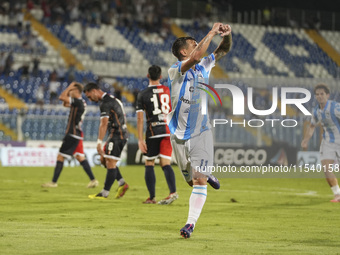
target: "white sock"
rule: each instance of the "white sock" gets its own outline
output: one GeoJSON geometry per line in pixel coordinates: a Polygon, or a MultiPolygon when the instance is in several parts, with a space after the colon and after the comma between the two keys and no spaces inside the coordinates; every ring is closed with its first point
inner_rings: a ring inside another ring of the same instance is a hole
{"type": "Polygon", "coordinates": [[[122,179],[118,180],[118,186],[121,186],[126,183],[125,182],[124,178],[120,178],[122,179]]]}
{"type": "Polygon", "coordinates": [[[206,200],[207,194],[207,185],[193,185],[193,189],[189,200],[189,212],[187,222],[186,224],[196,224],[197,221],[201,213],[203,207],[206,200]]]}
{"type": "Polygon", "coordinates": [[[339,185],[334,185],[336,186],[332,186],[331,189],[332,190],[334,195],[340,195],[340,190],[339,185]]]}
{"type": "Polygon", "coordinates": [[[104,189],[101,191],[101,192],[103,196],[104,197],[108,197],[110,192],[111,191],[108,191],[104,189]]]}

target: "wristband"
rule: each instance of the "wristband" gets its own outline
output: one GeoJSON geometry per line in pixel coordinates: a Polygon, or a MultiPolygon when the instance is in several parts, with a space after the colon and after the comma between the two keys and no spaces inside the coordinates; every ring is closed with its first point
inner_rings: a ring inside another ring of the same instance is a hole
{"type": "Polygon", "coordinates": [[[97,139],[97,145],[100,144],[102,144],[102,140],[101,139],[97,139]]]}

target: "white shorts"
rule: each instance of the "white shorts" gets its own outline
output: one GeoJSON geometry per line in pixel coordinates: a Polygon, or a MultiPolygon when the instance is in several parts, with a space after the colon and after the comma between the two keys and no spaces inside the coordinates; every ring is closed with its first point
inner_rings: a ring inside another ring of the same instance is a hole
{"type": "Polygon", "coordinates": [[[322,140],[322,142],[320,146],[320,159],[323,160],[332,160],[337,161],[339,158],[340,160],[340,145],[338,144],[327,142],[329,141],[322,140]]]}
{"type": "Polygon", "coordinates": [[[173,148],[173,152],[177,162],[177,164],[181,171],[186,181],[188,182],[192,180],[194,174],[195,179],[195,173],[198,172],[203,174],[207,176],[211,174],[211,168],[213,165],[213,157],[214,153],[213,144],[213,138],[211,130],[208,130],[203,132],[199,135],[192,138],[188,140],[182,140],[178,139],[175,135],[171,134],[171,143],[173,148]]]}

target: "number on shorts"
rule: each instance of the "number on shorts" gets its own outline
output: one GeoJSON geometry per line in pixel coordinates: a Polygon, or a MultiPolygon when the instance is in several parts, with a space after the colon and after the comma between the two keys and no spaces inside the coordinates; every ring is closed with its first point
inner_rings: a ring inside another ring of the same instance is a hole
{"type": "Polygon", "coordinates": [[[115,143],[111,142],[108,144],[108,149],[109,153],[112,151],[114,144],[115,143]]]}

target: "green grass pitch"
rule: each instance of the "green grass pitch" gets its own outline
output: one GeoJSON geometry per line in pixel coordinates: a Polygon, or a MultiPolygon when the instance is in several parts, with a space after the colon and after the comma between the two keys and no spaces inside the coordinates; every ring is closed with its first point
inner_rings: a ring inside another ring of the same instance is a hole
{"type": "MultiPolygon", "coordinates": [[[[0,168],[0,254],[39,254],[43,255],[58,254],[220,254],[340,254],[339,221],[339,213],[340,205],[328,202],[332,197],[331,191],[324,179],[235,179],[221,178],[221,190],[214,190],[209,186],[207,200],[192,237],[186,240],[180,237],[179,230],[185,223],[188,211],[188,200],[192,189],[185,183],[176,166],[174,168],[176,175],[179,199],[170,205],[147,205],[141,204],[148,196],[144,180],[144,166],[127,166],[120,169],[130,188],[122,199],[114,199],[117,182],[113,186],[110,198],[104,201],[91,200],[86,197],[101,190],[106,172],[105,168],[97,167],[93,170],[101,186],[90,190],[86,188],[88,178],[80,167],[64,168],[59,181],[59,187],[54,189],[45,189],[40,187],[41,183],[49,181],[52,176],[53,168],[0,168]]],[[[156,166],[156,198],[161,199],[169,194],[162,170],[156,166]]]]}

